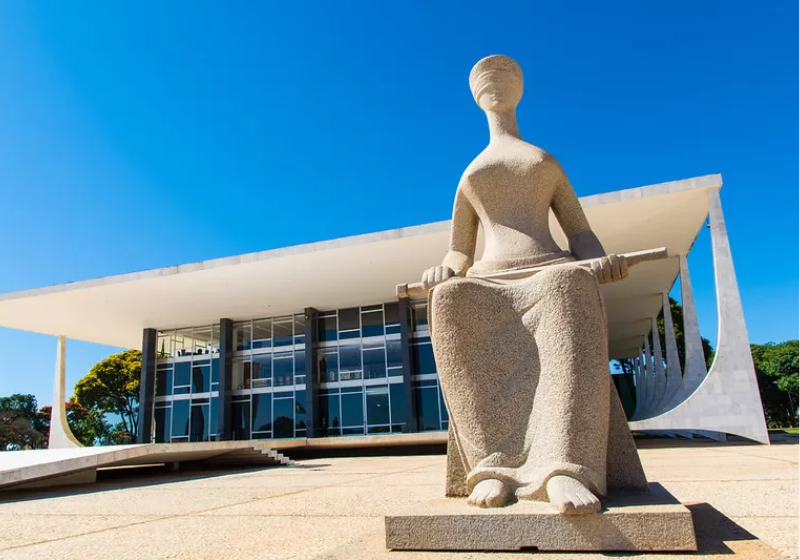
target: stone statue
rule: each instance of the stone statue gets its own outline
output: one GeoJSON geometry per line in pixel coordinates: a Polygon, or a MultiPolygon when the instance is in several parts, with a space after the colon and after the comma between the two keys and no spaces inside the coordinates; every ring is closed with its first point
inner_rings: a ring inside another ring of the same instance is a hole
{"type": "Polygon", "coordinates": [[[422,283],[429,292],[429,325],[442,388],[450,417],[450,443],[448,453],[448,496],[468,496],[470,505],[497,508],[518,499],[547,500],[564,515],[597,512],[608,489],[646,490],[647,483],[609,372],[606,314],[598,283],[623,279],[627,274],[626,259],[607,254],[590,227],[576,195],[556,158],[521,139],[514,112],[523,92],[522,72],[516,62],[506,56],[490,56],[476,63],[469,80],[474,99],[489,118],[490,143],[464,171],[455,198],[449,251],[441,264],[424,272],[422,283]],[[547,226],[551,208],[569,241],[569,251],[560,249],[547,226]],[[486,245],[481,259],[474,263],[478,227],[482,226],[486,245]],[[567,263],[594,258],[589,268],[567,263]],[[533,267],[546,267],[535,274],[525,273],[533,267]]]}

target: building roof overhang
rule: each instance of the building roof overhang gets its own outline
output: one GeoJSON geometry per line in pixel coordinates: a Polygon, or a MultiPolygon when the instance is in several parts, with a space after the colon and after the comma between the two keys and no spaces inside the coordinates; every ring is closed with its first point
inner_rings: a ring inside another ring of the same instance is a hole
{"type": "MultiPolygon", "coordinates": [[[[428,224],[169,267],[4,294],[0,294],[0,326],[127,348],[141,348],[143,328],[165,329],[212,324],[223,318],[238,320],[302,312],[307,307],[328,310],[395,300],[396,284],[417,281],[422,271],[440,262],[448,247],[449,220],[428,224]]],[[[708,190],[722,188],[722,178],[719,174],[589,196],[580,199],[590,224],[608,253],[622,253],[667,246],[671,258],[635,266],[626,281],[602,286],[608,314],[610,357],[635,356],[650,328],[650,320],[661,310],[662,294],[669,291],[679,271],[679,255],[688,254],[708,215],[708,190]]],[[[559,245],[566,249],[566,238],[551,213],[550,228],[559,245]]]]}

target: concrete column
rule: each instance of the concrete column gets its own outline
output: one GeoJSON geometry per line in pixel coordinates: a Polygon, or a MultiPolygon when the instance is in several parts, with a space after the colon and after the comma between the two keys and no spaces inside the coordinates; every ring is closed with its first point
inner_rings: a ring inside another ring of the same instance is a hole
{"type": "Polygon", "coordinates": [[[718,189],[708,189],[709,219],[717,296],[717,304],[719,323],[717,349],[713,363],[700,387],[674,408],[655,418],[629,423],[632,430],[689,430],[695,433],[709,432],[734,434],[767,444],[769,440],[749,344],[742,306],[718,189]]]}
{"type": "Polygon", "coordinates": [[[413,366],[412,345],[413,334],[412,323],[413,319],[411,305],[409,298],[398,298],[398,308],[401,331],[401,348],[403,363],[404,407],[406,414],[404,432],[416,432],[419,430],[416,410],[416,401],[413,380],[414,370],[413,366]]]}
{"type": "Polygon", "coordinates": [[[49,443],[49,449],[58,449],[84,447],[74,436],[68,424],[66,414],[66,367],[65,363],[66,355],[66,340],[64,336],[59,336],[57,340],[57,347],[52,410],[50,426],[49,443]]]}
{"type": "Polygon", "coordinates": [[[141,360],[140,389],[137,429],[137,443],[152,443],[154,414],[155,386],[157,351],[157,330],[148,328],[143,330],[143,336],[141,360]]]}
{"type": "Polygon", "coordinates": [[[653,371],[653,367],[649,341],[648,336],[644,336],[644,370],[649,387],[649,392],[647,402],[647,407],[645,411],[645,416],[651,416],[653,411],[654,403],[657,394],[656,387],[656,380],[653,371]]]}
{"type": "Polygon", "coordinates": [[[682,299],[684,332],[685,356],[683,383],[679,396],[681,401],[693,393],[700,385],[707,374],[707,370],[696,310],[687,260],[685,255],[680,255],[680,264],[681,294],[682,299]]]}
{"type": "Polygon", "coordinates": [[[651,330],[653,342],[654,375],[655,381],[655,391],[653,407],[652,411],[654,416],[659,413],[664,397],[666,389],[666,378],[664,366],[664,362],[659,333],[657,327],[657,321],[654,316],[651,320],[651,330]]]}
{"type": "Polygon", "coordinates": [[[316,373],[316,356],[319,345],[319,333],[318,324],[319,312],[314,308],[305,308],[305,358],[306,380],[306,438],[319,437],[321,428],[321,418],[318,412],[319,390],[319,382],[316,373]]]}
{"type": "Polygon", "coordinates": [[[643,374],[640,364],[640,356],[636,356],[633,360],[633,370],[636,387],[636,406],[632,417],[637,419],[642,417],[646,409],[646,404],[649,394],[649,389],[646,378],[643,374]]]}
{"type": "Polygon", "coordinates": [[[217,435],[217,441],[228,441],[233,438],[232,429],[232,407],[231,403],[232,395],[232,360],[234,351],[233,320],[226,318],[220,318],[220,338],[218,404],[217,435]]]}
{"type": "Polygon", "coordinates": [[[673,398],[677,395],[681,385],[682,377],[680,360],[675,336],[674,325],[671,313],[668,294],[663,294],[663,305],[665,336],[666,356],[667,371],[666,374],[666,386],[663,400],[661,402],[660,413],[670,409],[673,398]]]}

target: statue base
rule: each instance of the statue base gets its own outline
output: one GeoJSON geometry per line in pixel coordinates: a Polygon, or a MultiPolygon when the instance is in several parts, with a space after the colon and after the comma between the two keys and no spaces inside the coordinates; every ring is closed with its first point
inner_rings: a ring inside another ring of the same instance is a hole
{"type": "Polygon", "coordinates": [[[601,513],[576,516],[559,515],[548,503],[521,501],[507,507],[482,509],[469,506],[464,498],[438,498],[417,506],[414,511],[385,518],[386,547],[393,550],[511,551],[525,549],[548,551],[696,551],[697,547],[691,513],[659,484],[651,483],[649,493],[618,495],[606,498],[601,513]]]}

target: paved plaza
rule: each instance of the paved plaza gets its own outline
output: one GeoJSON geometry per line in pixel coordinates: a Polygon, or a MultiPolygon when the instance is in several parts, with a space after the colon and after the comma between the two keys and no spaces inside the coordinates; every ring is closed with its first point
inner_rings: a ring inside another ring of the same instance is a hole
{"type": "MultiPolygon", "coordinates": [[[[668,555],[512,553],[504,554],[391,552],[384,549],[384,516],[409,510],[442,493],[445,471],[444,455],[348,457],[301,460],[293,467],[163,473],[152,470],[113,476],[94,485],[23,492],[0,493],[0,560],[11,559],[237,559],[410,559],[511,558],[562,559],[616,557],[681,558],[686,554],[668,555]]],[[[773,446],[721,444],[683,441],[639,440],[640,454],[649,480],[661,483],[692,510],[700,548],[697,558],[798,558],[798,436],[785,436],[773,446]]]]}

